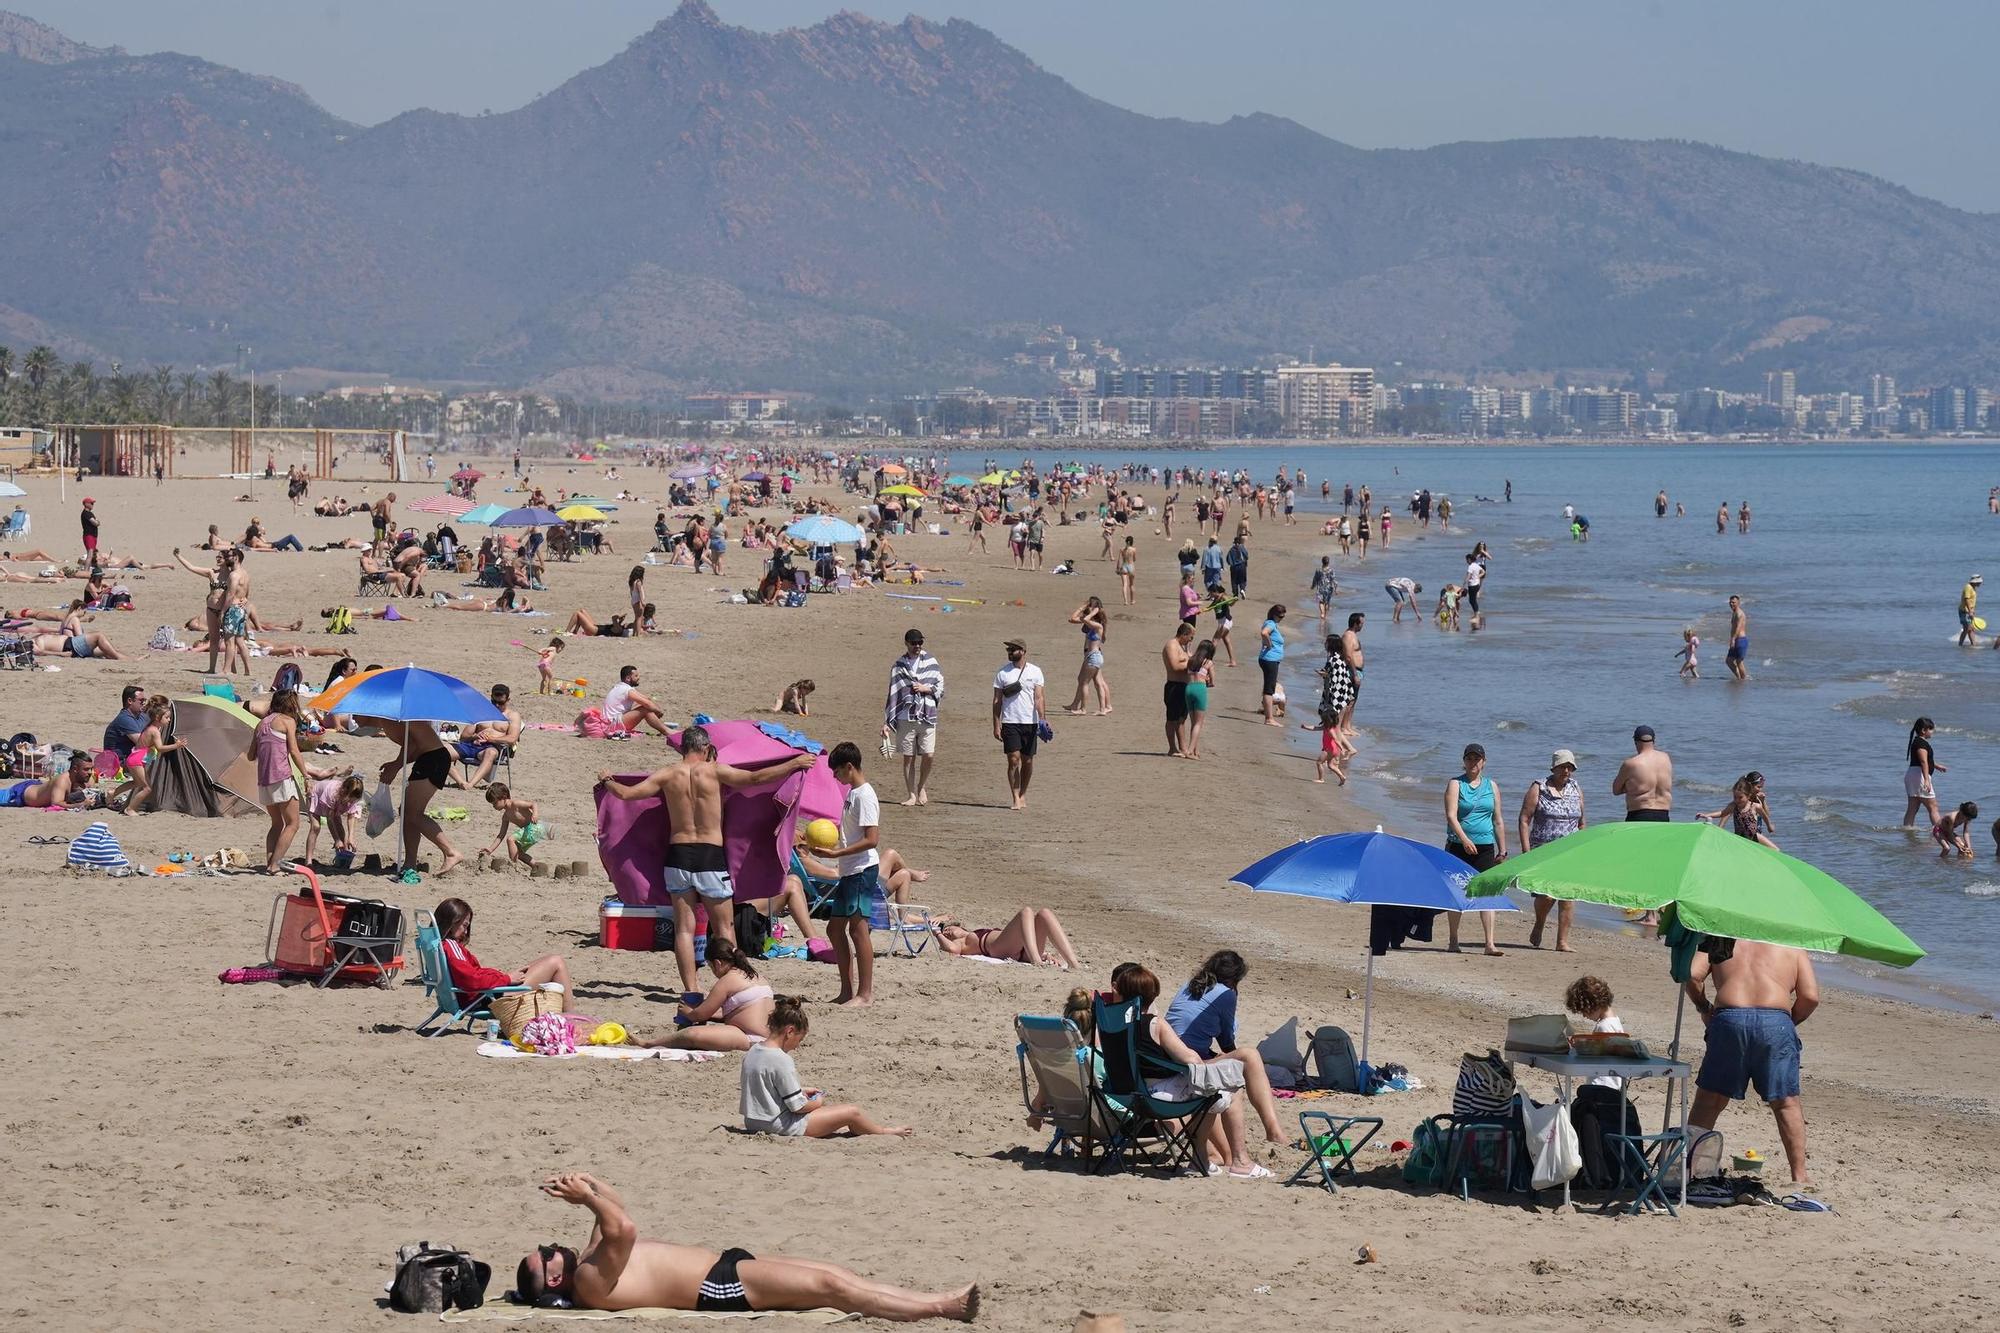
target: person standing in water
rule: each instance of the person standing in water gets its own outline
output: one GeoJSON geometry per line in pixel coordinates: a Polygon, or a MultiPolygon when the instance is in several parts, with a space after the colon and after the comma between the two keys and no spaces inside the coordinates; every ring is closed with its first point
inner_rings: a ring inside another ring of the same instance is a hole
{"type": "Polygon", "coordinates": [[[1750,532],[1751,518],[1751,509],[1747,499],[1742,501],[1738,513],[1738,530],[1740,534],[1746,535],[1750,532]]]}
{"type": "Polygon", "coordinates": [[[1667,491],[1663,488],[1657,492],[1654,503],[1656,518],[1664,518],[1668,507],[1668,496],[1667,491]]]}
{"type": "Polygon", "coordinates": [[[1743,608],[1740,596],[1732,595],[1729,599],[1731,621],[1729,632],[1729,647],[1726,654],[1726,663],[1736,679],[1741,682],[1746,682],[1750,679],[1745,666],[1749,645],[1747,622],[1747,613],[1743,608]]]}
{"type": "Polygon", "coordinates": [[[1673,770],[1670,754],[1657,748],[1655,731],[1651,726],[1642,724],[1633,732],[1634,754],[1622,762],[1611,786],[1612,794],[1624,797],[1627,822],[1665,822],[1670,820],[1673,795],[1673,770]]]}
{"type": "Polygon", "coordinates": [[[1716,519],[1716,530],[1719,535],[1726,535],[1729,521],[1729,508],[1725,499],[1719,506],[1716,519]]]}
{"type": "Polygon", "coordinates": [[[1949,771],[1937,761],[1930,738],[1936,726],[1931,718],[1919,716],[1911,727],[1907,744],[1908,765],[1904,777],[1906,808],[1902,821],[1903,828],[1914,827],[1915,816],[1919,808],[1924,808],[1933,827],[1941,820],[1938,803],[1934,788],[1933,774],[1949,771]]]}
{"type": "Polygon", "coordinates": [[[1983,576],[1976,574],[1971,576],[1961,590],[1958,606],[1958,617],[1960,628],[1958,641],[1959,646],[1971,647],[1976,645],[1975,623],[1978,592],[1983,583],[1983,576]]]}

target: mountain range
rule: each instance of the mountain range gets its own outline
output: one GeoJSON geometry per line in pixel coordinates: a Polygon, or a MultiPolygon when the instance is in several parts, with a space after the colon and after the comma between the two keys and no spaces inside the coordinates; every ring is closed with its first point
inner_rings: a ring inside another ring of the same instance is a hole
{"type": "Polygon", "coordinates": [[[1799,369],[1801,389],[1855,385],[1880,370],[1912,383],[2000,379],[2000,216],[1964,213],[1864,174],[1681,142],[1580,138],[1364,151],[1265,114],[1210,124],[1141,116],[1087,96],[976,25],[911,18],[893,26],[845,12],[812,27],[768,34],[727,26],[700,0],[690,0],[615,56],[515,110],[472,117],[418,109],[368,128],[333,117],[296,86],[185,56],[87,47],[20,15],[0,15],[0,172],[15,198],[0,261],[0,341],[38,341],[125,360],[219,361],[251,343],[259,364],[588,388],[601,396],[658,397],[702,387],[898,390],[1003,378],[1023,328],[1056,322],[1114,343],[1136,363],[1263,363],[1285,354],[1431,372],[1541,372],[1586,367],[1742,388],[1776,365],[1799,369]]]}

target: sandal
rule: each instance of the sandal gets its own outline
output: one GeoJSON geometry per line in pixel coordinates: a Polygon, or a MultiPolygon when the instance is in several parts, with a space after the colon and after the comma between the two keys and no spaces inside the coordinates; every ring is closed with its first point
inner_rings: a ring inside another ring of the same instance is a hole
{"type": "Polygon", "coordinates": [[[49,836],[31,835],[26,841],[27,845],[36,846],[61,846],[69,844],[70,838],[63,836],[49,836]]]}
{"type": "Polygon", "coordinates": [[[1233,1180],[1243,1181],[1273,1178],[1273,1173],[1269,1169],[1260,1164],[1253,1164],[1249,1172],[1240,1174],[1232,1170],[1228,1172],[1229,1178],[1233,1180]]]}

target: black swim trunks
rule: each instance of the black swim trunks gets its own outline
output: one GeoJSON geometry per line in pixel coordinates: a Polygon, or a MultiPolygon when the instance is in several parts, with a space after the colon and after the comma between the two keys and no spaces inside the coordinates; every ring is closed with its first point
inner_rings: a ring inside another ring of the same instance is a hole
{"type": "Polygon", "coordinates": [[[1669,810],[1655,809],[1640,809],[1636,810],[1628,810],[1625,817],[1625,822],[1671,822],[1671,814],[1669,810]]]}
{"type": "Polygon", "coordinates": [[[1165,684],[1163,696],[1167,720],[1171,722],[1179,722],[1185,720],[1189,712],[1186,681],[1168,680],[1165,684]]]}
{"type": "Polygon", "coordinates": [[[410,767],[411,779],[425,781],[436,787],[444,787],[451,776],[451,750],[441,747],[420,755],[410,767]]]}
{"type": "Polygon", "coordinates": [[[697,1312],[742,1313],[752,1310],[737,1272],[740,1262],[754,1260],[754,1255],[742,1248],[731,1248],[724,1250],[701,1282],[694,1308],[697,1312]]]}

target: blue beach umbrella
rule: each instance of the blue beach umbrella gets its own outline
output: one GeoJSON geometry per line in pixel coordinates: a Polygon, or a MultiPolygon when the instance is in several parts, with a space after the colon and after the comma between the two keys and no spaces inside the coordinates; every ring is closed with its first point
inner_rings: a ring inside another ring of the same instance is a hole
{"type": "Polygon", "coordinates": [[[495,519],[508,512],[505,506],[494,503],[487,503],[468,511],[457,518],[454,522],[473,525],[490,525],[495,519]]]}
{"type": "Polygon", "coordinates": [[[829,515],[814,515],[801,519],[786,528],[787,535],[812,545],[830,545],[860,541],[864,534],[857,525],[829,515]]]}
{"type": "Polygon", "coordinates": [[[490,525],[496,527],[512,526],[531,527],[560,525],[564,520],[555,511],[542,507],[528,506],[505,511],[490,521],[490,525]]]}
{"type": "MultiPolygon", "coordinates": [[[[1441,848],[1384,833],[1378,828],[1375,832],[1326,835],[1301,841],[1268,855],[1230,878],[1256,891],[1294,895],[1353,905],[1392,906],[1439,911],[1518,911],[1506,897],[1469,899],[1464,891],[1474,868],[1441,848]]],[[[1372,982],[1375,955],[1372,946],[1368,952],[1360,1059],[1365,1087],[1372,1008],[1372,982]]]]}
{"type": "Polygon", "coordinates": [[[948,486],[964,487],[976,484],[974,478],[961,474],[954,474],[946,479],[944,484],[948,486]]]}

